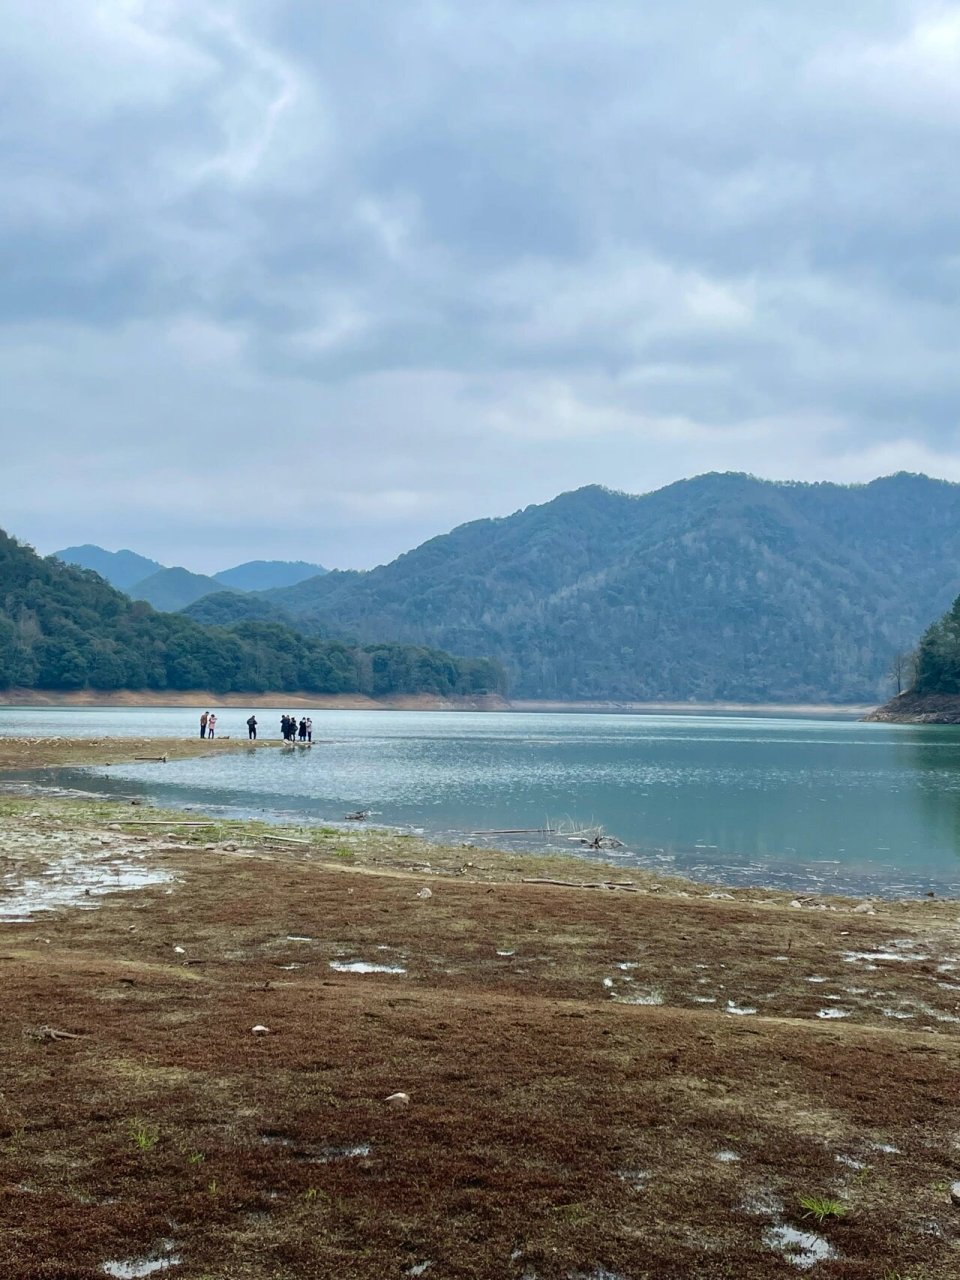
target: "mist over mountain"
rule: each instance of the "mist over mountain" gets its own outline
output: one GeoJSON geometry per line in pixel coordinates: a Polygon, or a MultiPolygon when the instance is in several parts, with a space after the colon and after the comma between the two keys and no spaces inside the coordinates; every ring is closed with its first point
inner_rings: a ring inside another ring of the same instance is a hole
{"type": "Polygon", "coordinates": [[[960,590],[960,485],[903,473],[856,486],[768,482],[744,474],[712,473],[638,497],[590,486],[503,518],[469,522],[370,572],[336,572],[260,596],[218,600],[218,618],[241,617],[253,600],[269,602],[303,627],[368,641],[384,638],[489,655],[503,661],[513,696],[533,698],[674,699],[758,701],[879,701],[890,693],[886,675],[894,651],[911,646],[960,590]]]}

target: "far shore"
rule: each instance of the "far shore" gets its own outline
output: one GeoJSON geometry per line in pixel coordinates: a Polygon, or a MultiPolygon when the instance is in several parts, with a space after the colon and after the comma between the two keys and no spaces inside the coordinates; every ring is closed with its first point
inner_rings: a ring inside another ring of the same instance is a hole
{"type": "Polygon", "coordinates": [[[467,697],[444,697],[429,694],[399,695],[376,699],[360,694],[323,695],[300,691],[283,691],[217,694],[202,690],[170,691],[151,690],[77,691],[43,690],[14,688],[0,691],[0,707],[67,707],[78,708],[191,707],[199,710],[226,707],[329,710],[470,711],[533,713],[655,714],[735,714],[765,716],[804,715],[851,718],[863,717],[874,710],[873,704],[837,704],[821,703],[650,701],[599,700],[583,701],[508,699],[495,694],[467,697]]]}

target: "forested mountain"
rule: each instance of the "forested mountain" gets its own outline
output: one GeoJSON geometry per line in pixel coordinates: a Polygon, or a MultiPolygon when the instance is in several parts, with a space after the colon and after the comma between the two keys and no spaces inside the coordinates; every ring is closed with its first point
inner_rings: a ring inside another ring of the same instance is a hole
{"type": "Polygon", "coordinates": [[[93,570],[118,589],[126,591],[137,583],[164,568],[160,563],[128,550],[111,552],[93,544],[85,544],[81,546],[67,547],[53,554],[64,563],[93,570]]]}
{"type": "MultiPolygon", "coordinates": [[[[905,473],[857,486],[766,482],[742,474],[709,474],[638,497],[590,486],[504,518],[468,523],[370,572],[337,572],[261,596],[307,627],[321,626],[365,642],[382,637],[495,656],[505,663],[513,696],[551,698],[876,701],[890,692],[885,677],[894,650],[909,646],[960,590],[960,486],[905,473]]],[[[253,596],[218,602],[219,616],[242,616],[253,596]]]]}
{"type": "Polygon", "coordinates": [[[133,599],[146,601],[158,610],[175,612],[211,593],[229,590],[214,578],[210,576],[193,573],[182,567],[162,568],[162,569],[130,587],[125,593],[133,599]]]}
{"type": "Polygon", "coordinates": [[[924,696],[945,694],[960,695],[960,595],[948,611],[927,629],[918,645],[915,657],[915,670],[916,674],[911,693],[924,696]]]}
{"type": "Polygon", "coordinates": [[[159,610],[178,611],[205,595],[219,591],[260,591],[294,585],[310,577],[328,572],[322,566],[302,561],[252,561],[223,570],[212,576],[197,574],[182,567],[169,567],[127,550],[111,552],[91,543],[54,552],[63,563],[93,570],[110,583],[132,598],[145,600],[159,610]]]}
{"type": "Polygon", "coordinates": [[[222,587],[245,591],[263,591],[295,585],[311,577],[329,572],[322,566],[302,561],[277,561],[255,560],[216,573],[213,577],[222,587]]]}
{"type": "Polygon", "coordinates": [[[192,689],[218,692],[297,691],[324,693],[359,692],[376,696],[395,693],[473,694],[504,691],[503,673],[497,664],[483,659],[460,659],[419,646],[372,645],[361,648],[299,634],[279,624],[255,621],[225,628],[204,626],[180,614],[156,613],[147,603],[130,600],[92,571],[71,567],[52,557],[44,559],[0,531],[0,688],[12,686],[41,689],[192,689]]]}

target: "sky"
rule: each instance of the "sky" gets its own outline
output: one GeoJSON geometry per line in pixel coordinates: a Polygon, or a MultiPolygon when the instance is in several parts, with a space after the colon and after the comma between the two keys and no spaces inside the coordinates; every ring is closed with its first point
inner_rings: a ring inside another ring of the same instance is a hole
{"type": "Polygon", "coordinates": [[[894,0],[670,0],[483,0],[7,0],[0,35],[0,429],[4,479],[0,526],[44,551],[89,541],[209,572],[252,558],[304,559],[335,567],[371,567],[469,519],[504,514],[591,482],[638,493],[708,470],[740,470],[771,478],[853,482],[904,469],[960,481],[960,4],[894,0]]]}

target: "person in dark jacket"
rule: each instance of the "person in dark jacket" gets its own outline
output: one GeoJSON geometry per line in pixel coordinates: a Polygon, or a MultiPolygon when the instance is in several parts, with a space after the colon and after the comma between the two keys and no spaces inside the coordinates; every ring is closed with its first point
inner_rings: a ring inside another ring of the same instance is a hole
{"type": "Polygon", "coordinates": [[[248,729],[248,736],[250,740],[256,740],[257,736],[257,721],[255,715],[251,715],[246,722],[248,729]]]}
{"type": "Polygon", "coordinates": [[[200,717],[200,739],[206,739],[206,734],[208,719],[208,714],[205,710],[200,717]]]}

